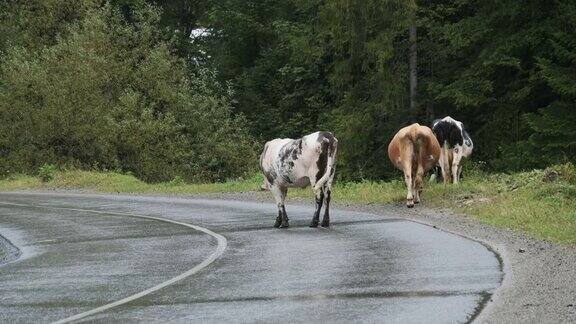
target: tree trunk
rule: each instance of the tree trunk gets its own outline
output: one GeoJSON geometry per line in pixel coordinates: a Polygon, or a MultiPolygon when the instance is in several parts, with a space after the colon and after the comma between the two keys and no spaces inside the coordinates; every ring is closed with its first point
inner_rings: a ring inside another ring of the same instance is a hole
{"type": "Polygon", "coordinates": [[[417,85],[417,28],[414,22],[409,29],[409,41],[410,45],[409,50],[410,89],[410,113],[411,118],[414,118],[416,113],[417,85]]]}
{"type": "MultiPolygon", "coordinates": [[[[429,99],[426,108],[426,117],[428,124],[432,124],[435,118],[434,103],[433,99],[429,99]]],[[[434,60],[432,56],[430,56],[430,79],[434,81],[434,60]]]]}

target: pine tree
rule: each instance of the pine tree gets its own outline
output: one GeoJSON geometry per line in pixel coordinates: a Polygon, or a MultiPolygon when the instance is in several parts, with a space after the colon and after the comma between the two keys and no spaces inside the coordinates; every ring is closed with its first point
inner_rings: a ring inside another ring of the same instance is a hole
{"type": "Polygon", "coordinates": [[[527,119],[531,128],[535,133],[530,136],[530,144],[534,146],[535,150],[545,164],[556,163],[566,161],[576,162],[576,112],[576,4],[572,1],[564,1],[559,3],[555,15],[556,27],[548,41],[551,51],[539,57],[537,61],[539,71],[538,76],[556,95],[550,104],[542,108],[536,113],[527,114],[527,119]]]}

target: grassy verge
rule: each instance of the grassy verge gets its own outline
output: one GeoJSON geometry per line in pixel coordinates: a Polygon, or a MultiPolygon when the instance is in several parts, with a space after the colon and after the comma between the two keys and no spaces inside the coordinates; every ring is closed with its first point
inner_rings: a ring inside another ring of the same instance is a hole
{"type": "MultiPolygon", "coordinates": [[[[468,171],[464,180],[458,186],[427,183],[423,196],[424,204],[440,207],[446,207],[479,219],[491,225],[523,231],[535,237],[555,242],[576,244],[576,168],[570,164],[545,169],[508,175],[500,174],[488,174],[472,170],[468,171]]],[[[87,189],[99,192],[142,193],[163,194],[196,194],[230,192],[242,192],[258,190],[262,180],[260,176],[256,176],[242,180],[210,184],[188,184],[177,181],[155,184],[147,184],[129,175],[83,171],[55,172],[53,179],[44,183],[38,177],[24,176],[16,176],[0,181],[0,190],[51,189],[87,189]]],[[[363,203],[394,203],[402,201],[405,197],[406,190],[403,183],[399,180],[388,182],[339,183],[335,186],[333,199],[340,202],[363,203]]],[[[308,188],[304,190],[291,190],[289,195],[293,197],[312,197],[308,188]]]]}
{"type": "Polygon", "coordinates": [[[89,171],[74,170],[70,171],[56,171],[52,179],[46,182],[42,182],[39,177],[23,175],[16,175],[4,180],[0,180],[0,190],[4,191],[17,190],[52,189],[86,189],[103,193],[137,193],[160,194],[192,194],[251,191],[260,186],[261,182],[261,178],[255,176],[248,179],[218,183],[190,184],[179,181],[151,184],[141,181],[133,176],[112,172],[99,172],[89,171]]]}

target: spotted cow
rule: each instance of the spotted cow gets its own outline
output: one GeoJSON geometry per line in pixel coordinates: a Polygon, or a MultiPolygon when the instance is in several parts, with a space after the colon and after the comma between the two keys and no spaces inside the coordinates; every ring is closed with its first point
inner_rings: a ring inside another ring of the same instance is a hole
{"type": "Polygon", "coordinates": [[[462,159],[469,157],[472,153],[473,147],[473,143],[469,135],[464,128],[463,123],[448,116],[434,121],[432,129],[441,146],[441,152],[438,166],[430,179],[433,181],[441,176],[445,184],[451,182],[458,184],[462,171],[462,159]]]}
{"type": "Polygon", "coordinates": [[[325,210],[321,226],[329,227],[329,207],[331,196],[331,190],[335,169],[335,161],[338,142],[331,132],[316,132],[297,139],[274,139],[265,144],[260,160],[261,168],[265,178],[265,185],[273,195],[278,208],[278,214],[274,227],[288,228],[289,224],[284,204],[288,187],[304,187],[311,186],[315,194],[316,207],[310,227],[317,227],[319,223],[319,217],[323,203],[325,202],[325,210]]]}
{"type": "Polygon", "coordinates": [[[422,179],[425,173],[438,163],[440,152],[440,146],[432,131],[429,127],[419,125],[417,122],[398,131],[388,146],[388,151],[389,159],[395,167],[403,171],[406,185],[408,190],[407,195],[407,208],[413,207],[415,203],[419,203],[423,184],[422,179]]]}

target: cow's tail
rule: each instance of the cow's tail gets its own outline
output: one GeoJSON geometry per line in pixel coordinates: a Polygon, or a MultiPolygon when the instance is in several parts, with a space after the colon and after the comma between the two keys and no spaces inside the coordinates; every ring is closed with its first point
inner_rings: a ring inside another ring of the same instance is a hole
{"type": "Polygon", "coordinates": [[[317,181],[314,187],[314,191],[321,189],[328,180],[333,173],[333,170],[335,166],[335,161],[338,141],[333,136],[329,139],[327,138],[323,139],[329,141],[328,145],[328,149],[327,155],[328,155],[326,163],[326,167],[324,175],[317,181]]]}
{"type": "Polygon", "coordinates": [[[414,154],[417,156],[419,156],[420,152],[420,148],[425,144],[425,134],[424,136],[421,132],[417,131],[412,139],[413,148],[414,150],[414,154]]]}
{"type": "Polygon", "coordinates": [[[428,145],[429,139],[427,135],[419,130],[418,130],[412,140],[413,146],[414,151],[413,152],[414,155],[419,157],[422,161],[426,160],[427,156],[421,156],[422,154],[426,154],[426,149],[424,148],[428,145]]]}

